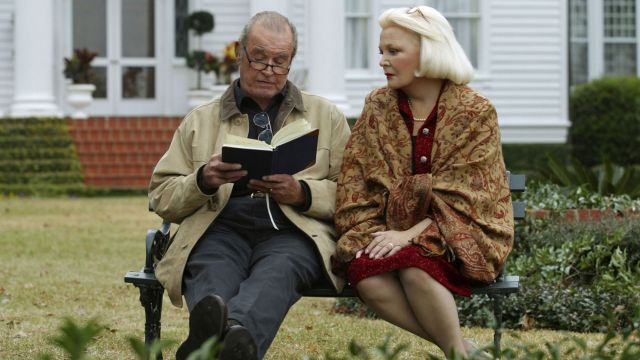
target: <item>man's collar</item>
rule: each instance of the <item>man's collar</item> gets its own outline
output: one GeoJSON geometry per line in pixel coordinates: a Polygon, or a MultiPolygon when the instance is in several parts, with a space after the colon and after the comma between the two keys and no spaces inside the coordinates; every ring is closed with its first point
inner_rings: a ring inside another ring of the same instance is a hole
{"type": "MultiPolygon", "coordinates": [[[[236,96],[247,96],[242,93],[239,82],[237,78],[227,89],[221,97],[221,112],[220,117],[222,121],[224,121],[237,115],[241,114],[237,104],[241,103],[241,101],[236,102],[236,96]],[[236,92],[236,88],[240,91],[240,95],[236,92]]],[[[301,112],[306,111],[302,100],[302,93],[294,84],[289,81],[287,82],[279,94],[284,95],[283,104],[292,104],[294,108],[301,112]]]]}

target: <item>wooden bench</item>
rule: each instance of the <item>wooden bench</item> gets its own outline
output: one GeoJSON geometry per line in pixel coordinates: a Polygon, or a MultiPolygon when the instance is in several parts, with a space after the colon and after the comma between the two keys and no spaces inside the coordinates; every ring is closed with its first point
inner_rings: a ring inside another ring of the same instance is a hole
{"type": "MultiPolygon", "coordinates": [[[[147,231],[146,240],[146,259],[144,267],[139,271],[133,271],[125,273],[124,282],[134,284],[140,291],[140,300],[145,312],[145,342],[148,346],[161,336],[161,325],[162,301],[164,289],[155,277],[153,264],[161,258],[169,245],[170,235],[170,223],[164,221],[159,229],[151,229],[147,231]]],[[[500,275],[494,283],[473,288],[473,294],[485,294],[493,299],[493,313],[495,318],[494,327],[494,345],[499,351],[502,331],[502,306],[505,296],[519,291],[519,275],[500,275]]],[[[317,285],[302,294],[307,297],[357,297],[354,289],[347,287],[339,294],[327,283],[317,285]]],[[[525,191],[525,175],[509,174],[509,182],[511,193],[525,191]]],[[[513,201],[513,211],[515,220],[523,219],[525,215],[525,204],[520,201],[513,201]]]]}

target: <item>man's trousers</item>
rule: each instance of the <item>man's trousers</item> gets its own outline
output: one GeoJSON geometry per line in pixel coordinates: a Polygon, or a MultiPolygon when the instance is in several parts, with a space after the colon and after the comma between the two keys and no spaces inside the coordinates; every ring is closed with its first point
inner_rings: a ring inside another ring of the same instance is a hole
{"type": "Polygon", "coordinates": [[[301,298],[301,292],[310,287],[322,274],[322,263],[316,247],[308,237],[288,221],[275,202],[270,200],[271,212],[279,230],[275,230],[269,219],[265,198],[238,197],[231,198],[229,203],[200,239],[189,256],[183,279],[183,293],[190,311],[202,299],[208,295],[215,294],[221,297],[227,305],[230,319],[236,320],[246,327],[253,337],[258,347],[259,358],[263,357],[275,336],[290,307],[301,298]]]}

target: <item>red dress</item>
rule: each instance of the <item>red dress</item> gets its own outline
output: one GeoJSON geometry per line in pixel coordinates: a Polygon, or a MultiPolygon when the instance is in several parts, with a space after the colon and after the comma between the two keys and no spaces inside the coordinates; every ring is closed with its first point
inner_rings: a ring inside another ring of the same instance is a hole
{"type": "MultiPolygon", "coordinates": [[[[424,256],[418,246],[410,245],[403,248],[392,256],[379,259],[372,259],[365,255],[351,261],[347,269],[348,282],[354,288],[359,281],[368,277],[405,268],[415,267],[423,270],[453,293],[462,296],[470,296],[471,292],[469,281],[462,276],[456,266],[447,260],[446,255],[436,256],[424,256]]],[[[437,103],[419,131],[417,136],[413,137],[414,144],[413,159],[413,174],[422,174],[431,172],[431,152],[436,129],[437,109],[437,103]]],[[[398,98],[399,109],[411,134],[413,134],[413,115],[406,96],[401,91],[398,98]]]]}

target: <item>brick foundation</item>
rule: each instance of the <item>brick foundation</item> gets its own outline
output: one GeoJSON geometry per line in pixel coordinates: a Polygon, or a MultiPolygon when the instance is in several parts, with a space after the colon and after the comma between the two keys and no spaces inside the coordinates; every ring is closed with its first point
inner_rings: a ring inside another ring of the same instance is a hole
{"type": "Polygon", "coordinates": [[[67,123],[82,165],[85,185],[103,188],[121,188],[142,189],[148,187],[150,176],[156,163],[168,148],[174,132],[182,119],[181,117],[97,117],[84,120],[67,119],[67,123]]]}

